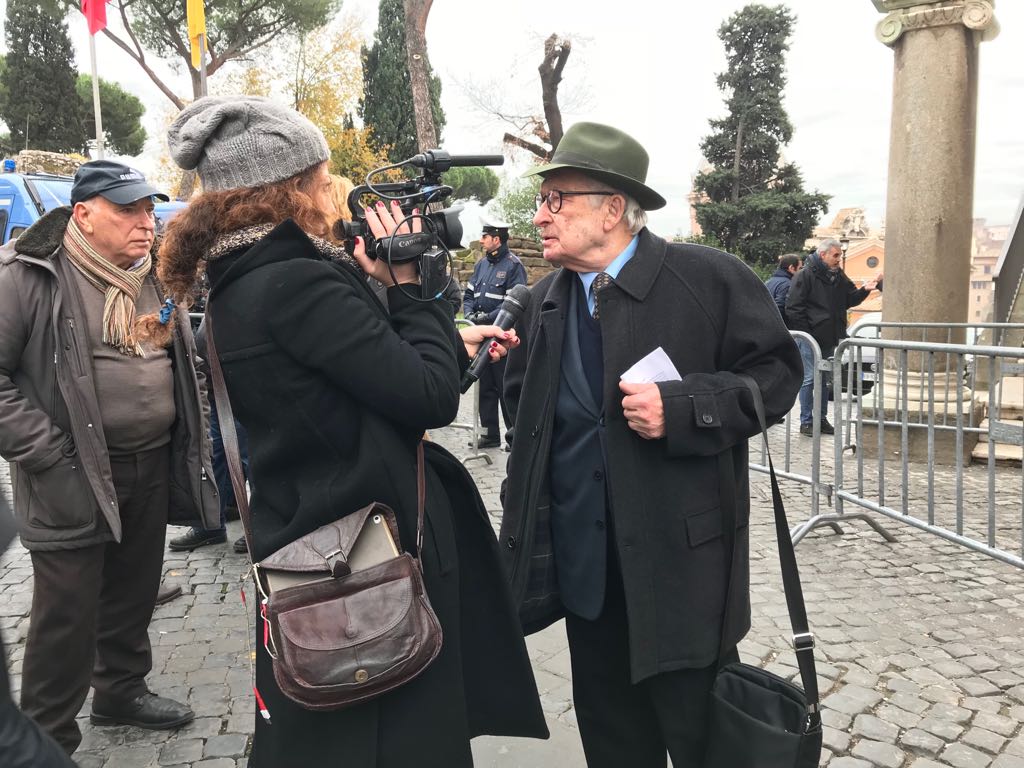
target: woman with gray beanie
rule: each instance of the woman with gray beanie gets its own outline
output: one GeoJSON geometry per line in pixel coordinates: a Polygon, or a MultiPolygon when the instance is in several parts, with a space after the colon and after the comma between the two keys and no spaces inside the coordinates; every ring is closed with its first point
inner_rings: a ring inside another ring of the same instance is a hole
{"type": "MultiPolygon", "coordinates": [[[[332,211],[328,148],[321,132],[300,114],[263,98],[202,98],[181,112],[168,133],[172,156],[182,168],[197,170],[204,192],[170,223],[160,253],[158,276],[171,297],[183,303],[204,267],[211,285],[207,306],[234,414],[248,432],[252,479],[252,558],[258,561],[292,541],[375,500],[391,506],[398,518],[402,546],[414,546],[416,526],[416,448],[426,429],[447,425],[457,413],[461,370],[486,336],[501,336],[497,327],[460,340],[447,303],[416,301],[407,285],[418,281],[413,265],[387,266],[366,256],[360,239],[352,257],[329,239],[332,211]],[[370,275],[387,285],[386,309],[367,284],[370,275]]],[[[405,768],[413,764],[430,768],[472,766],[469,738],[482,734],[546,737],[547,733],[521,631],[499,563],[496,540],[476,488],[460,463],[437,445],[426,444],[427,523],[421,557],[428,596],[443,628],[442,652],[421,675],[393,691],[362,704],[329,713],[305,710],[283,696],[275,683],[259,617],[256,628],[256,686],[269,712],[269,722],[257,715],[249,768],[405,768]]],[[[376,238],[394,232],[403,212],[380,205],[366,215],[376,238]]]]}

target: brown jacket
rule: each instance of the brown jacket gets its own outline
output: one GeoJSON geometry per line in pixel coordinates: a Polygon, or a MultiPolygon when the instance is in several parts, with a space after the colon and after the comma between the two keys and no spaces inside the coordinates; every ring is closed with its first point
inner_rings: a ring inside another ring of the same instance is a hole
{"type": "MultiPolygon", "coordinates": [[[[61,246],[71,209],[61,208],[48,213],[18,239],[0,248],[0,454],[11,463],[15,512],[22,543],[31,550],[73,549],[121,538],[121,522],[93,379],[88,333],[83,326],[84,310],[61,246]]],[[[207,528],[219,528],[219,504],[211,467],[204,383],[195,366],[195,348],[187,316],[181,309],[172,348],[176,418],[172,430],[169,522],[192,523],[207,528]]]]}

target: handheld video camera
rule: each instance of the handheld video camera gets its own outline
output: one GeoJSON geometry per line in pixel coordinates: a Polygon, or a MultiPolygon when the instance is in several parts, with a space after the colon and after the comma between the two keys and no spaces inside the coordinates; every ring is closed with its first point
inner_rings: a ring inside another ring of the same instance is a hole
{"type": "Polygon", "coordinates": [[[353,218],[351,222],[339,221],[334,225],[334,235],[345,242],[345,248],[352,253],[357,235],[364,239],[367,256],[385,261],[390,265],[418,261],[422,299],[429,300],[440,297],[450,283],[451,249],[461,247],[462,227],[459,217],[461,206],[434,210],[453,193],[452,187],[442,184],[441,174],[453,167],[498,166],[504,163],[503,155],[451,155],[442,149],[432,149],[401,162],[373,170],[367,176],[365,184],[355,187],[348,196],[348,204],[353,218]],[[397,200],[411,227],[414,209],[419,208],[421,212],[417,217],[422,223],[422,231],[397,234],[377,240],[367,224],[361,198],[369,193],[385,201],[397,200]],[[422,168],[422,176],[407,181],[374,184],[371,179],[380,173],[404,166],[422,168]]]}

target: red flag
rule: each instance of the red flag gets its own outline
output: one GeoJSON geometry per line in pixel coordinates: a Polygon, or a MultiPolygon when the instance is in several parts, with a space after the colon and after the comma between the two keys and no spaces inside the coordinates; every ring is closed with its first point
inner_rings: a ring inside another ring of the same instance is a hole
{"type": "Polygon", "coordinates": [[[81,10],[87,20],[90,34],[94,35],[105,28],[107,26],[106,13],[106,0],[82,0],[81,10]]]}

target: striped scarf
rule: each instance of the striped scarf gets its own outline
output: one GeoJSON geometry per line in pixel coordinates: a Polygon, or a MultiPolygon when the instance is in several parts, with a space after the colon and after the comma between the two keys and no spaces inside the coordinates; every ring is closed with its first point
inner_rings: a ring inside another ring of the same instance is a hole
{"type": "Polygon", "coordinates": [[[72,217],[68,224],[63,241],[63,246],[72,265],[76,267],[93,286],[105,292],[103,316],[103,342],[128,356],[143,357],[144,353],[135,333],[136,303],[144,281],[152,267],[152,259],[150,255],[127,270],[118,267],[107,260],[91,246],[72,217]]]}

